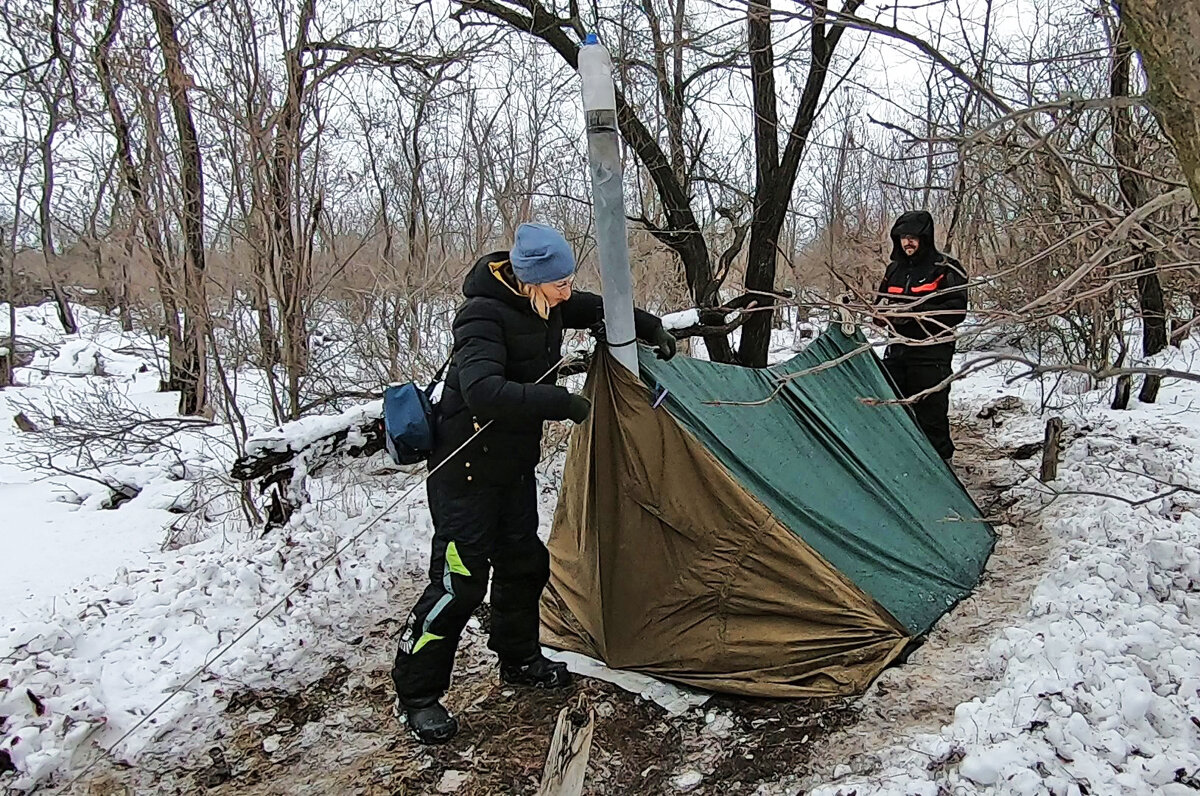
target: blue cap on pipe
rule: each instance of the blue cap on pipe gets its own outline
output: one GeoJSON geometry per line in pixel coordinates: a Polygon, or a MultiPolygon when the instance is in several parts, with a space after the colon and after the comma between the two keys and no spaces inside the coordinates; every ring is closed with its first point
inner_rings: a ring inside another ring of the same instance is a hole
{"type": "Polygon", "coordinates": [[[594,45],[598,44],[598,36],[594,33],[588,33],[585,38],[584,45],[594,45]]]}

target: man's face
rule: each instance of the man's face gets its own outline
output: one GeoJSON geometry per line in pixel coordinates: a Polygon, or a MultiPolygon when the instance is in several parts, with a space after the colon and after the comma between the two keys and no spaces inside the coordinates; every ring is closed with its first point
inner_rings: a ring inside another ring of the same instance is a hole
{"type": "Polygon", "coordinates": [[[901,247],[907,256],[911,257],[920,249],[920,240],[916,237],[905,235],[900,237],[900,243],[901,247]]]}

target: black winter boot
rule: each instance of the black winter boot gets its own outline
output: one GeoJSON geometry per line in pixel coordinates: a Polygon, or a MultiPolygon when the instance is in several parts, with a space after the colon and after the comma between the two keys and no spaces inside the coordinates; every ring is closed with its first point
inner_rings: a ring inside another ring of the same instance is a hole
{"type": "Polygon", "coordinates": [[[507,684],[547,689],[563,688],[571,684],[572,678],[565,663],[552,661],[539,653],[536,657],[523,664],[501,662],[500,671],[501,681],[507,684]]]}
{"type": "Polygon", "coordinates": [[[432,745],[446,743],[457,734],[459,727],[457,719],[439,702],[434,701],[430,704],[422,706],[405,705],[397,700],[397,713],[405,716],[410,730],[422,744],[432,745]]]}

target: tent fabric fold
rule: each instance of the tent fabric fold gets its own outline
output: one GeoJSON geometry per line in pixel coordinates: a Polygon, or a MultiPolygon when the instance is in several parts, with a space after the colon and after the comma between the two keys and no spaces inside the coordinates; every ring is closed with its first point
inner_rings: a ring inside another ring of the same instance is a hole
{"type": "Polygon", "coordinates": [[[867,405],[860,398],[895,398],[879,363],[862,340],[831,328],[799,356],[773,369],[753,370],[678,357],[662,363],[643,351],[640,380],[606,355],[594,357],[585,389],[594,404],[591,419],[573,430],[550,542],[552,578],[542,598],[543,643],[597,658],[613,668],[628,669],[707,689],[754,696],[815,697],[859,693],[911,643],[974,587],[995,539],[952,472],[938,459],[901,405],[867,405]]]}

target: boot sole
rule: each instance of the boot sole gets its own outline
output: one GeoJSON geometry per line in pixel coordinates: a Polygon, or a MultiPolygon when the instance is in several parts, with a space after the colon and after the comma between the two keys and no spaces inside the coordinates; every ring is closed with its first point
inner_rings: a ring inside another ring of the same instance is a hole
{"type": "Polygon", "coordinates": [[[458,733],[458,728],[456,727],[454,732],[445,738],[430,739],[424,738],[414,730],[410,726],[409,730],[413,738],[423,745],[428,746],[436,746],[443,745],[451,741],[458,733]]]}
{"type": "Polygon", "coordinates": [[[432,739],[423,738],[412,726],[408,719],[406,712],[400,708],[398,701],[394,701],[392,707],[392,714],[399,724],[406,728],[411,736],[420,743],[427,746],[435,746],[447,743],[457,736],[460,728],[456,719],[453,732],[444,738],[432,739]]]}

